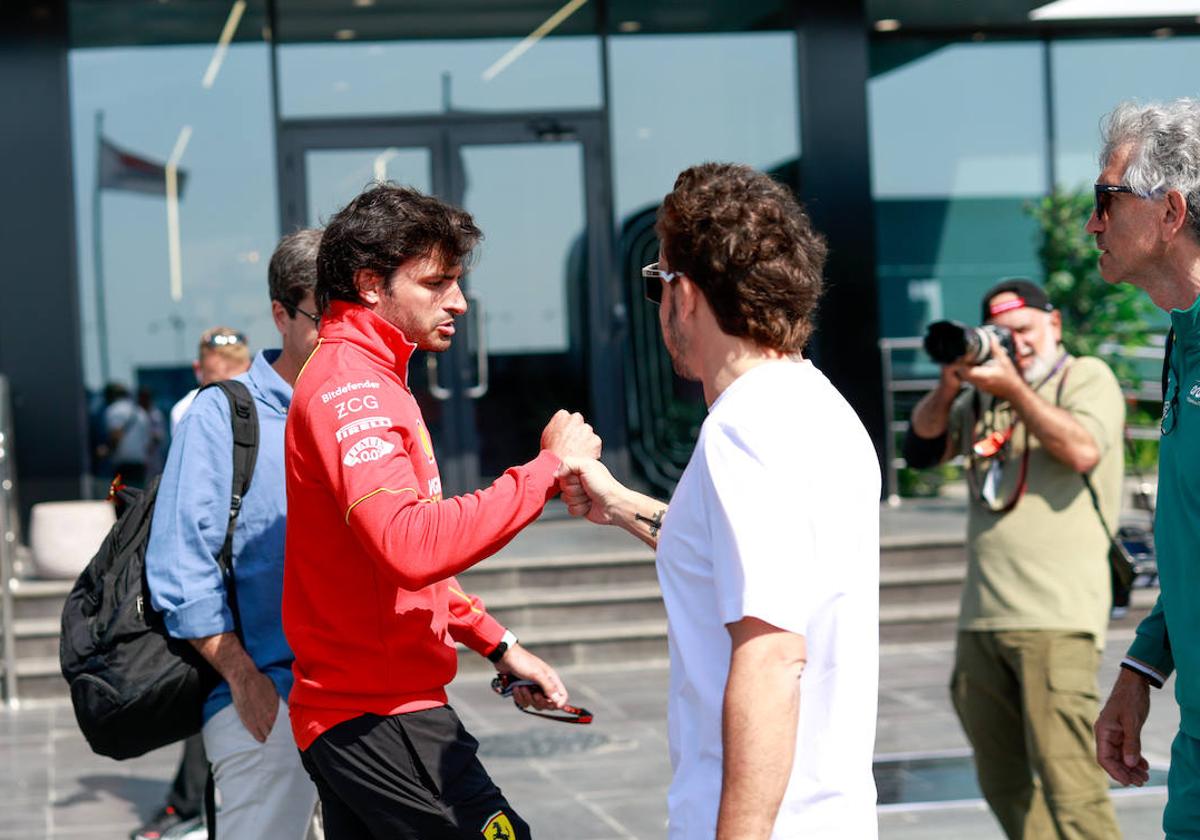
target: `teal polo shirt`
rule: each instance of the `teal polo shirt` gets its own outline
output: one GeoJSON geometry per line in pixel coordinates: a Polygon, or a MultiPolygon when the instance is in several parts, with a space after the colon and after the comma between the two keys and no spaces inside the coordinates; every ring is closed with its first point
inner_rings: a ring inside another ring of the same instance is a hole
{"type": "Polygon", "coordinates": [[[1175,691],[1181,714],[1181,730],[1193,739],[1200,739],[1200,610],[1195,606],[1200,595],[1200,297],[1188,310],[1172,310],[1170,314],[1176,337],[1171,357],[1160,444],[1155,541],[1160,580],[1160,595],[1151,613],[1141,622],[1127,656],[1154,669],[1164,678],[1177,671],[1175,691]]]}

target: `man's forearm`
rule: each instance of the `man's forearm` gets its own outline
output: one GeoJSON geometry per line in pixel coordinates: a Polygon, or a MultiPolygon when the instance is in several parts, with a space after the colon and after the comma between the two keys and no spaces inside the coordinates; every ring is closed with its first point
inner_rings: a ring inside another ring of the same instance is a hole
{"type": "Polygon", "coordinates": [[[723,748],[723,778],[716,840],[766,840],[770,837],[790,776],[794,758],[800,697],[798,684],[804,662],[752,644],[734,648],[724,699],[722,732],[723,748]]]}
{"type": "Polygon", "coordinates": [[[188,640],[209,664],[231,685],[259,672],[257,667],[234,632],[227,632],[216,635],[188,640]]]}
{"type": "Polygon", "coordinates": [[[952,388],[944,382],[934,390],[925,395],[914,408],[910,420],[911,430],[919,437],[926,439],[939,438],[947,432],[951,407],[958,392],[957,387],[952,388]]]}
{"type": "Polygon", "coordinates": [[[1095,467],[1100,457],[1099,449],[1091,435],[1069,412],[1044,400],[1027,384],[1022,383],[1021,387],[1009,397],[1009,401],[1032,435],[1037,438],[1050,455],[1077,472],[1084,473],[1095,467]]]}
{"type": "Polygon", "coordinates": [[[608,507],[607,511],[614,525],[621,527],[651,547],[656,549],[660,530],[668,507],[666,503],[624,487],[618,499],[608,507]]]}

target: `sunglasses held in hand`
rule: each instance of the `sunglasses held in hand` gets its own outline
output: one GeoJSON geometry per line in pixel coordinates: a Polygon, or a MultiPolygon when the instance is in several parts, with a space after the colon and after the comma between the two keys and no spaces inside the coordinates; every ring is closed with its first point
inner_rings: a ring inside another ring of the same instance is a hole
{"type": "MultiPolygon", "coordinates": [[[[521,707],[514,699],[514,703],[522,712],[550,720],[574,724],[590,724],[593,720],[593,714],[585,709],[569,705],[565,705],[562,709],[545,711],[521,707]]],[[[515,688],[526,687],[537,694],[542,692],[541,687],[534,681],[517,678],[509,674],[498,674],[491,682],[491,689],[502,697],[511,697],[515,688]]]]}

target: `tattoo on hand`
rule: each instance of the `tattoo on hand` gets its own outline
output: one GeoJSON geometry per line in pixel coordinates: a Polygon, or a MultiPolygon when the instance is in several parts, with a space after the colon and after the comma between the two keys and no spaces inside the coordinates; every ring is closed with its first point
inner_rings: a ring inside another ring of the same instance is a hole
{"type": "Polygon", "coordinates": [[[665,513],[665,508],[657,510],[650,518],[639,513],[635,513],[635,520],[646,523],[649,527],[650,536],[657,538],[662,525],[663,517],[665,513]]]}

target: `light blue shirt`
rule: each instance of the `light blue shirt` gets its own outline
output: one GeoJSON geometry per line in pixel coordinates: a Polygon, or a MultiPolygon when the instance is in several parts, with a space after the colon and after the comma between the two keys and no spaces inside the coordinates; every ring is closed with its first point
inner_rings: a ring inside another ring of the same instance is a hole
{"type": "MultiPolygon", "coordinates": [[[[229,403],[220,389],[208,389],[199,394],[177,428],[159,487],[146,557],[146,571],[153,607],[163,613],[168,634],[181,639],[202,638],[235,630],[217,557],[225,539],[232,489],[232,432],[229,403]]],[[[244,646],[259,670],[271,678],[284,701],[292,686],[292,654],[283,633],[281,613],[286,509],[284,458],[284,429],[293,389],[270,367],[281,351],[259,351],[249,371],[236,378],[247,386],[254,398],[260,431],[256,465],[233,535],[233,567],[244,646]]],[[[210,695],[204,706],[204,721],[232,702],[229,685],[223,681],[210,695]]]]}

